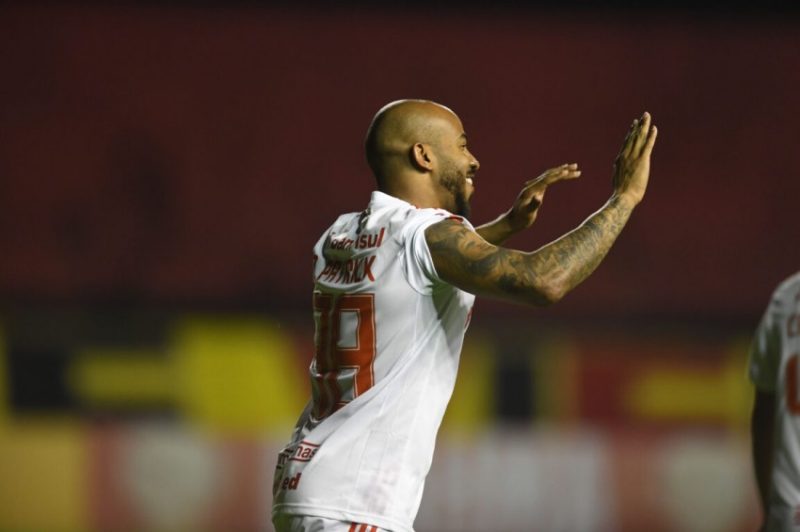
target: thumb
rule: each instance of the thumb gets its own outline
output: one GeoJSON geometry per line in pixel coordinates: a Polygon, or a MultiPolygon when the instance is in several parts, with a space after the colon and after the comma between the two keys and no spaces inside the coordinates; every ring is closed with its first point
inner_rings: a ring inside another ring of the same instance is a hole
{"type": "Polygon", "coordinates": [[[544,190],[533,195],[532,196],[529,203],[528,202],[527,208],[529,211],[533,211],[539,208],[542,203],[544,195],[544,190]]]}

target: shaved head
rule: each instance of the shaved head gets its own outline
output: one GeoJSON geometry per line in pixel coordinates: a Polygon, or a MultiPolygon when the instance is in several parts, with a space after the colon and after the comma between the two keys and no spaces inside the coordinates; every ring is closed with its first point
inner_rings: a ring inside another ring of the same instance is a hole
{"type": "Polygon", "coordinates": [[[429,100],[398,100],[388,104],[377,112],[367,132],[365,147],[367,160],[380,186],[389,177],[393,166],[409,160],[411,148],[417,143],[434,144],[439,140],[444,127],[455,122],[460,128],[460,120],[449,108],[429,100]]]}
{"type": "Polygon", "coordinates": [[[469,199],[474,189],[473,179],[479,167],[479,163],[467,148],[466,134],[460,119],[452,110],[435,102],[424,100],[399,100],[388,104],[377,112],[367,132],[365,141],[366,157],[376,179],[378,190],[405,200],[414,205],[443,208],[465,216],[469,214],[469,199]]]}

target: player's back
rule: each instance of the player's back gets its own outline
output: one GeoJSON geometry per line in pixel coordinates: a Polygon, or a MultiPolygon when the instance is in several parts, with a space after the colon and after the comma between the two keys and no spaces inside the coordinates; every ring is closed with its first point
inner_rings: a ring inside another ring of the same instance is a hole
{"type": "Polygon", "coordinates": [[[315,355],[309,370],[313,397],[279,465],[275,488],[276,511],[287,513],[302,513],[338,519],[364,521],[391,529],[408,530],[417,510],[433,452],[435,436],[454,385],[461,346],[474,297],[438,280],[425,240],[425,228],[452,215],[444,210],[418,209],[398,199],[376,191],[366,211],[341,216],[322,236],[314,248],[314,283],[315,355]]]}

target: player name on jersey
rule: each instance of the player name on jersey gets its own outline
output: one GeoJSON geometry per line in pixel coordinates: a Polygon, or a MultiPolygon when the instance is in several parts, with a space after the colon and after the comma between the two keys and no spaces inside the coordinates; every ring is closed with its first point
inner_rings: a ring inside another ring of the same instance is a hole
{"type": "MultiPolygon", "coordinates": [[[[352,284],[364,281],[375,282],[375,277],[372,269],[377,255],[369,255],[367,256],[357,257],[339,260],[327,260],[326,265],[317,277],[317,281],[339,284],[352,284]]],[[[329,240],[328,248],[334,250],[360,250],[378,248],[382,244],[386,228],[382,227],[379,232],[363,233],[354,238],[349,238],[343,235],[334,237],[329,240]]]]}
{"type": "Polygon", "coordinates": [[[330,283],[347,284],[358,283],[368,278],[370,282],[374,282],[375,278],[372,269],[376,256],[372,255],[366,257],[351,259],[344,261],[334,261],[328,262],[316,280],[330,283]]]}

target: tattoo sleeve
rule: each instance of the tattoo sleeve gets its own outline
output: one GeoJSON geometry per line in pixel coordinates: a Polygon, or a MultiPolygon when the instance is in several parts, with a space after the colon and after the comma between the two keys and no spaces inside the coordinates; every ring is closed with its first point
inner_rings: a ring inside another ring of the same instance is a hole
{"type": "Polygon", "coordinates": [[[606,205],[569,233],[533,252],[525,252],[494,246],[456,221],[448,220],[433,225],[426,230],[426,238],[439,276],[447,282],[473,293],[539,305],[548,304],[558,300],[589,276],[604,258],[629,218],[633,208],[616,198],[611,198],[606,205]]]}

